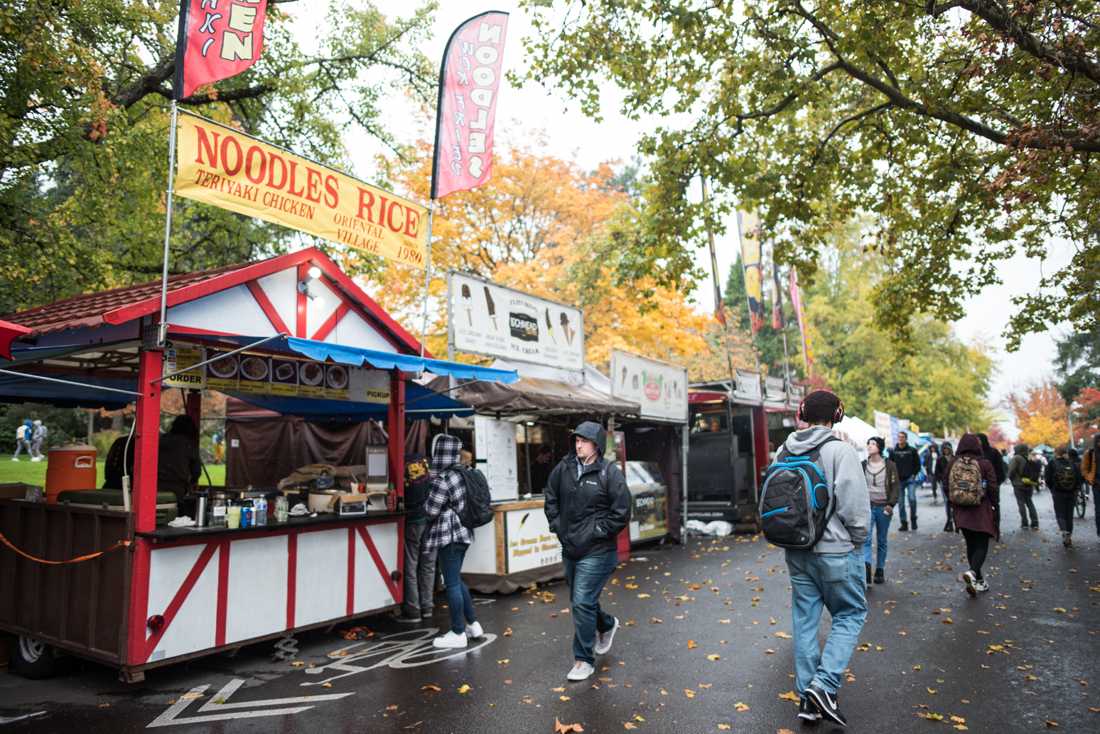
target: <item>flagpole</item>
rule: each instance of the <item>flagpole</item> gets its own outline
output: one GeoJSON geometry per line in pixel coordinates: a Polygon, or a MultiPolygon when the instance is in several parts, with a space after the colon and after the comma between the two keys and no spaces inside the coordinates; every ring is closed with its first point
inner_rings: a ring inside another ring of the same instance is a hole
{"type": "Polygon", "coordinates": [[[426,265],[425,274],[425,288],[422,327],[422,334],[420,346],[420,355],[423,359],[425,352],[425,343],[427,336],[429,312],[430,283],[432,267],[432,239],[435,198],[429,200],[428,212],[426,265]]]}
{"type": "Polygon", "coordinates": [[[161,293],[157,345],[162,348],[166,345],[168,327],[166,315],[167,309],[167,298],[169,263],[169,249],[173,215],[174,183],[174,175],[178,117],[178,108],[177,101],[173,98],[171,102],[171,114],[169,144],[169,161],[167,177],[167,195],[165,229],[163,252],[161,293]]]}

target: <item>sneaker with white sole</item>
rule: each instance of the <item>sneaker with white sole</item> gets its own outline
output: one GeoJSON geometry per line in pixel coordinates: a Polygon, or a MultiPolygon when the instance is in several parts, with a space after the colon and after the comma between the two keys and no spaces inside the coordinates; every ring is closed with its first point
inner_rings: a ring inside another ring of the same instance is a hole
{"type": "Polygon", "coordinates": [[[611,629],[603,633],[598,632],[596,642],[594,646],[594,652],[599,655],[606,654],[611,648],[614,636],[620,625],[619,621],[617,617],[613,617],[614,623],[611,629]]]}
{"type": "Polygon", "coordinates": [[[812,683],[802,694],[813,703],[824,719],[828,720],[842,727],[847,727],[847,720],[839,710],[838,701],[835,693],[831,693],[816,684],[812,683]]]}
{"type": "Polygon", "coordinates": [[[456,633],[452,631],[448,631],[447,633],[441,636],[437,637],[433,640],[433,647],[443,649],[459,649],[466,648],[468,644],[467,636],[463,633],[456,633]]]}
{"type": "Polygon", "coordinates": [[[803,721],[810,723],[814,723],[818,722],[822,719],[822,715],[813,702],[804,695],[800,697],[799,705],[798,718],[803,721]]]}
{"type": "Polygon", "coordinates": [[[483,629],[479,622],[475,622],[466,626],[466,634],[467,638],[474,639],[483,637],[484,633],[483,629]]]}
{"type": "Polygon", "coordinates": [[[987,582],[983,579],[975,581],[974,587],[977,592],[988,592],[990,588],[987,582]]]}
{"type": "Polygon", "coordinates": [[[595,671],[594,666],[584,661],[577,660],[574,665],[567,675],[567,680],[576,682],[585,680],[592,676],[595,671]]]}
{"type": "Polygon", "coordinates": [[[968,570],[962,574],[962,581],[965,583],[966,591],[971,597],[976,596],[977,592],[977,585],[978,581],[974,572],[968,570]]]}

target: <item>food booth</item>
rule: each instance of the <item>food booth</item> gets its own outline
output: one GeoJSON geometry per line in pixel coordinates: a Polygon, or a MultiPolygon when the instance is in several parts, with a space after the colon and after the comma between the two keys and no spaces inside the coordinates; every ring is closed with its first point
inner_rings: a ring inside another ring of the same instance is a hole
{"type": "Polygon", "coordinates": [[[449,397],[434,393],[411,379],[427,373],[468,380],[516,380],[515,373],[424,358],[419,343],[320,251],[313,248],[259,262],[176,276],[168,280],[167,349],[157,345],[160,282],[80,296],[6,317],[30,332],[15,339],[10,360],[0,361],[0,400],[84,407],[136,406],[131,490],[118,490],[117,499],[82,499],[95,485],[71,487],[54,502],[0,499],[0,575],[7,589],[0,597],[0,629],[19,637],[15,666],[30,675],[45,673],[48,646],[118,667],[124,680],[140,681],[147,669],[347,620],[398,605],[402,601],[403,490],[406,419],[411,415],[450,416],[470,411],[449,397]],[[360,464],[288,479],[290,484],[206,488],[208,526],[170,527],[157,486],[162,390],[184,389],[187,412],[198,423],[202,390],[217,390],[259,409],[320,422],[370,423],[374,427],[360,464]],[[290,499],[288,515],[262,509],[281,497],[290,499]],[[217,519],[215,491],[228,499],[229,513],[217,519]],[[267,521],[245,528],[243,518],[251,512],[267,521]],[[240,527],[233,527],[233,504],[240,502],[240,527]],[[313,494],[327,485],[318,505],[313,494]]]}

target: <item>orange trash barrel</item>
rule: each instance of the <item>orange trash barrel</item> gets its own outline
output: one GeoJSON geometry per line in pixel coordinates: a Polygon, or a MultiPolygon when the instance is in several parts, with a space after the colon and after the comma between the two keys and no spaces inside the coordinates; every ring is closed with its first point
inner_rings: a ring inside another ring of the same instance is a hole
{"type": "Polygon", "coordinates": [[[74,445],[49,449],[45,483],[45,491],[48,504],[56,504],[58,493],[75,490],[95,490],[97,481],[96,466],[96,448],[85,445],[74,445]]]}

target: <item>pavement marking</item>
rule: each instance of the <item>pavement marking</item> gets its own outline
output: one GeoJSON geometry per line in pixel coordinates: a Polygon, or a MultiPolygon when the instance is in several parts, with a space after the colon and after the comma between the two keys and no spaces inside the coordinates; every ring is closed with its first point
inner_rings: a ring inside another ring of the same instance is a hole
{"type": "Polygon", "coordinates": [[[8,724],[42,716],[47,714],[47,711],[39,711],[23,715],[11,717],[0,717],[0,725],[8,724]]]}
{"type": "Polygon", "coordinates": [[[340,673],[321,680],[303,682],[301,686],[317,686],[386,666],[397,669],[418,667],[465,655],[497,640],[497,635],[488,633],[468,647],[459,649],[438,649],[433,647],[431,640],[442,631],[430,628],[405,631],[384,636],[372,643],[360,642],[339,648],[326,655],[333,661],[324,665],[305,669],[304,674],[316,676],[334,672],[340,673]],[[358,664],[373,659],[369,665],[358,664]]]}
{"type": "Polygon", "coordinates": [[[316,703],[343,698],[355,694],[347,693],[317,695],[228,703],[228,699],[245,683],[245,679],[233,679],[219,690],[210,701],[206,702],[198,710],[199,716],[180,716],[189,705],[209,688],[209,684],[193,687],[146,727],[151,728],[260,717],[292,715],[311,709],[316,703]],[[292,704],[309,704],[288,707],[292,704]]]}

